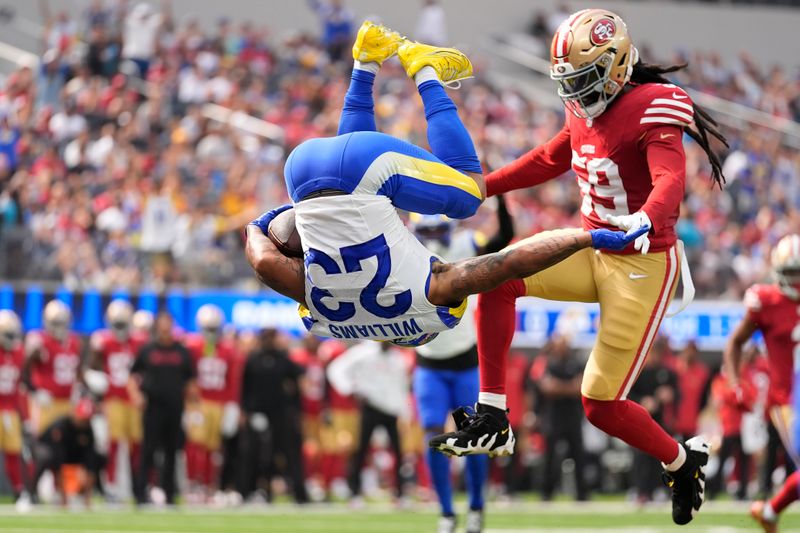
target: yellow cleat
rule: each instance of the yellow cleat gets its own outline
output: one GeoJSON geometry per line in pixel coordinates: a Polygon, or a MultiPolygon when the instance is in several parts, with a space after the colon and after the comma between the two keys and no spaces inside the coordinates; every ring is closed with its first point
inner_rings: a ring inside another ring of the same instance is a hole
{"type": "Polygon", "coordinates": [[[443,48],[410,41],[405,41],[398,50],[398,56],[409,77],[413,78],[418,71],[425,66],[430,66],[436,71],[440,81],[446,84],[452,82],[471,77],[473,72],[472,64],[465,54],[454,48],[443,48]]]}
{"type": "Polygon", "coordinates": [[[370,62],[376,62],[379,64],[395,55],[400,45],[403,43],[404,39],[400,34],[384,26],[373,23],[369,21],[365,21],[361,26],[359,30],[352,50],[354,59],[363,63],[370,62]]]}

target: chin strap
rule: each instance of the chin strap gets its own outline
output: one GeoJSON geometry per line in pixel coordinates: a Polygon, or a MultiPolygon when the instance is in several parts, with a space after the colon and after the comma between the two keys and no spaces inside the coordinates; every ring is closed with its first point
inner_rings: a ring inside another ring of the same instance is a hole
{"type": "Polygon", "coordinates": [[[683,286],[683,291],[680,305],[677,310],[666,314],[666,317],[671,317],[677,315],[682,311],[693,301],[696,292],[688,262],[683,241],[678,240],[675,245],[677,253],[680,255],[681,267],[681,278],[683,286]]]}

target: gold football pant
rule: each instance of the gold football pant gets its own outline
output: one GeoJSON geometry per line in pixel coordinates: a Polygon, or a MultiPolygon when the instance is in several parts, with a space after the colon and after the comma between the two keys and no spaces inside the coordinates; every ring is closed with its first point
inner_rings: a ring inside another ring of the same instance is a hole
{"type": "MultiPolygon", "coordinates": [[[[597,302],[601,306],[597,338],[585,368],[581,391],[583,396],[597,400],[624,400],[637,378],[675,291],[680,269],[680,259],[678,249],[674,246],[667,251],[625,255],[597,252],[590,248],[583,249],[561,262],[524,280],[527,295],[557,301],[597,302]]],[[[515,245],[540,239],[570,230],[558,230],[537,234],[515,245]]]]}

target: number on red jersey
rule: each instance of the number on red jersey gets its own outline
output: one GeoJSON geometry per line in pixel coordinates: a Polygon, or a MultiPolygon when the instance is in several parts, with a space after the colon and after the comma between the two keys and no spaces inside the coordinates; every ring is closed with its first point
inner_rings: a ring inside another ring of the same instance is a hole
{"type": "Polygon", "coordinates": [[[573,149],[572,166],[578,177],[578,183],[582,197],[581,213],[585,216],[591,216],[594,211],[602,220],[607,215],[625,215],[630,214],[627,201],[627,195],[620,176],[618,165],[608,158],[590,158],[586,156],[581,156],[573,149]]]}
{"type": "Polygon", "coordinates": [[[197,365],[197,383],[201,390],[212,390],[221,391],[225,389],[226,385],[227,368],[228,366],[226,361],[220,357],[204,357],[199,358],[197,365]]]}

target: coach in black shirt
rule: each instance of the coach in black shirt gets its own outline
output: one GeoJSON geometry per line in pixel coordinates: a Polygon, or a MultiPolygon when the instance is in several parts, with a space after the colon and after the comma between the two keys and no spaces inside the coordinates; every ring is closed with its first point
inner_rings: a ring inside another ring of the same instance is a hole
{"type": "Polygon", "coordinates": [[[175,459],[181,436],[184,401],[187,394],[197,394],[193,379],[194,369],[191,357],[186,347],[173,336],[173,319],[167,312],[160,312],[156,318],[154,326],[154,341],[142,348],[132,366],[128,389],[133,404],[144,411],[142,452],[139,471],[135,481],[135,496],[138,504],[147,503],[145,491],[150,471],[154,464],[154,457],[157,450],[162,450],[164,458],[161,473],[161,483],[168,504],[173,504],[176,490],[175,473],[175,459]]]}
{"type": "Polygon", "coordinates": [[[561,475],[563,461],[558,453],[561,442],[565,444],[568,451],[566,456],[572,458],[575,463],[575,473],[576,497],[579,501],[588,499],[588,493],[584,477],[585,459],[582,431],[583,412],[580,389],[584,364],[571,349],[567,338],[559,335],[553,335],[544,351],[546,361],[543,373],[537,377],[535,384],[540,429],[546,440],[545,465],[546,473],[542,487],[542,498],[547,501],[552,498],[561,475]]]}
{"type": "Polygon", "coordinates": [[[271,494],[269,487],[272,475],[280,469],[291,486],[296,503],[304,503],[308,500],[305,488],[303,461],[299,382],[303,369],[289,359],[287,350],[280,344],[276,330],[266,329],[260,333],[257,348],[249,355],[243,371],[241,394],[245,426],[241,445],[239,487],[245,497],[254,491],[260,478],[266,478],[269,498],[271,494]]]}

